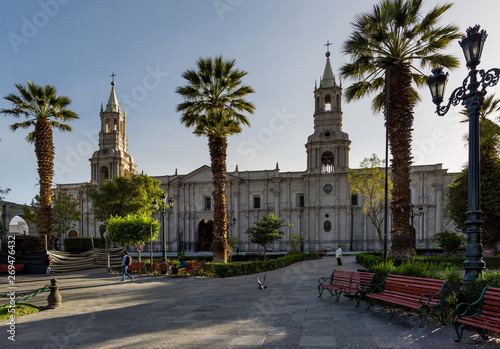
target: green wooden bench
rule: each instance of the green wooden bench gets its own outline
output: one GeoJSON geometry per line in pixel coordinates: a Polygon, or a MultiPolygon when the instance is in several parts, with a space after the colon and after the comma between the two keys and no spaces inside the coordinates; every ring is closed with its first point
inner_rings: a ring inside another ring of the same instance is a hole
{"type": "Polygon", "coordinates": [[[319,283],[318,287],[319,297],[321,297],[325,289],[332,295],[336,295],[336,302],[338,302],[341,295],[354,296],[357,302],[356,306],[359,306],[360,301],[365,297],[369,290],[369,286],[373,280],[375,275],[374,273],[339,270],[334,270],[331,276],[327,278],[323,277],[319,279],[319,283]]]}
{"type": "Polygon", "coordinates": [[[444,303],[447,290],[448,292],[447,280],[442,280],[404,276],[388,274],[385,279],[381,284],[374,286],[366,296],[367,306],[368,310],[375,299],[387,305],[390,311],[390,317],[394,317],[395,313],[396,305],[417,310],[421,321],[420,327],[425,326],[426,320],[429,313],[435,315],[442,324],[445,324],[443,316],[445,303],[444,303]]]}
{"type": "Polygon", "coordinates": [[[473,303],[464,303],[458,304],[455,310],[455,316],[453,323],[455,329],[457,333],[457,337],[454,342],[459,342],[462,337],[464,328],[468,326],[476,329],[483,339],[488,339],[488,335],[484,331],[491,331],[500,333],[500,288],[488,287],[487,285],[483,290],[481,295],[478,300],[473,303]]]}

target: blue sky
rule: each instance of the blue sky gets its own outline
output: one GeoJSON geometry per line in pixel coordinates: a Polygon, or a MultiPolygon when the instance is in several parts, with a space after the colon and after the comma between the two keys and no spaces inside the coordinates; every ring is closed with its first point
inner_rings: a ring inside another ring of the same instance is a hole
{"type": "MultiPolygon", "coordinates": [[[[256,113],[250,117],[252,125],[240,135],[229,138],[228,170],[232,171],[237,163],[240,170],[274,169],[277,161],[282,171],[304,171],[306,164],[305,142],[313,130],[314,84],[323,72],[325,61],[325,44],[329,39],[332,66],[335,73],[349,59],[341,53],[341,48],[352,29],[351,22],[357,13],[370,11],[376,0],[343,1],[339,0],[187,0],[183,1],[79,0],[22,1],[0,2],[0,33],[1,67],[0,98],[15,90],[14,84],[30,80],[40,84],[50,83],[56,86],[59,94],[72,98],[72,108],[81,118],[72,124],[74,131],[70,133],[55,132],[55,183],[74,183],[90,181],[89,159],[97,148],[100,104],[107,102],[110,90],[110,74],[115,71],[116,91],[121,106],[127,110],[128,152],[134,157],[138,171],[151,175],[174,174],[176,167],[181,175],[209,163],[207,140],[194,135],[180,123],[175,107],[181,100],[174,89],[183,83],[181,72],[194,67],[197,57],[219,55],[236,59],[237,67],[249,72],[244,81],[257,91],[248,97],[256,104],[256,113]]],[[[463,139],[468,126],[459,123],[458,106],[443,118],[436,115],[427,89],[421,91],[423,99],[415,110],[413,150],[416,164],[442,163],[449,171],[458,171],[467,160],[467,151],[463,139]]],[[[38,190],[34,146],[25,141],[26,130],[10,131],[9,127],[14,121],[13,117],[0,116],[0,188],[11,188],[7,201],[29,203],[38,190]]],[[[370,112],[370,98],[353,103],[343,103],[343,130],[349,134],[351,142],[350,167],[358,167],[362,159],[374,153],[383,158],[385,135],[382,115],[370,112]]],[[[455,22],[463,30],[479,23],[489,34],[483,54],[482,68],[499,67],[500,27],[498,23],[499,0],[477,0],[473,3],[461,0],[443,18],[442,23],[455,22]]],[[[447,96],[460,85],[468,72],[464,65],[450,74],[447,96]]],[[[458,42],[448,50],[463,60],[458,42]]],[[[426,0],[425,9],[432,8],[438,1],[426,0]]],[[[2,98],[0,108],[11,107],[2,98]]],[[[345,88],[350,81],[342,81],[345,88]]]]}

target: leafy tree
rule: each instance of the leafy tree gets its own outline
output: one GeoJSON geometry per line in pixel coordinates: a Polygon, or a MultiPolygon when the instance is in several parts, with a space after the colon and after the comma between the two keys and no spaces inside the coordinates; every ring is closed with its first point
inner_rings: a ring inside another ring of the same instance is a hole
{"type": "Polygon", "coordinates": [[[290,226],[294,224],[287,222],[271,213],[271,214],[263,216],[261,220],[255,223],[256,226],[248,229],[245,233],[249,234],[251,242],[259,245],[263,247],[264,251],[264,256],[266,256],[266,245],[270,244],[278,240],[282,239],[282,235],[285,234],[279,230],[280,228],[290,226]]]}
{"type": "MultiPolygon", "coordinates": [[[[491,94],[485,98],[480,110],[480,148],[481,159],[488,159],[491,157],[498,157],[500,149],[500,125],[497,123],[500,122],[500,99],[495,98],[495,94],[491,94]],[[489,119],[492,117],[497,121],[489,119]]],[[[465,119],[460,122],[468,122],[468,112],[465,108],[459,113],[465,116],[465,119]]],[[[463,137],[468,144],[468,133],[463,137]]]]}
{"type": "MultiPolygon", "coordinates": [[[[500,139],[500,126],[490,118],[495,117],[496,121],[500,121],[500,100],[494,98],[494,94],[486,97],[480,112],[480,171],[481,175],[480,192],[481,207],[482,213],[481,217],[484,222],[481,226],[482,230],[481,239],[482,243],[492,248],[500,241],[500,180],[500,159],[499,155],[500,139]]],[[[468,167],[466,167],[452,182],[445,191],[445,204],[444,211],[446,216],[457,226],[459,230],[465,233],[466,229],[465,222],[468,209],[468,167]]],[[[468,116],[467,110],[462,110],[460,114],[468,116]]],[[[465,140],[469,141],[466,135],[465,140]]]]}
{"type": "Polygon", "coordinates": [[[148,217],[137,214],[130,214],[124,217],[117,217],[119,216],[112,217],[107,220],[107,231],[110,241],[125,245],[133,245],[138,254],[139,262],[141,261],[141,251],[145,244],[147,242],[151,240],[151,233],[154,242],[157,239],[160,225],[156,219],[155,221],[152,217],[148,217]]]}
{"type": "Polygon", "coordinates": [[[233,252],[237,250],[240,246],[241,245],[241,241],[238,238],[234,237],[229,237],[227,238],[228,250],[228,260],[231,260],[233,252]]]}
{"type": "Polygon", "coordinates": [[[5,196],[9,194],[8,193],[12,190],[10,188],[6,188],[4,189],[0,188],[0,201],[5,199],[5,196]]]}
{"type": "Polygon", "coordinates": [[[292,253],[298,253],[301,251],[301,247],[305,240],[306,239],[299,234],[301,233],[297,234],[290,234],[288,244],[287,242],[287,246],[291,247],[292,251],[292,253]]]}
{"type": "Polygon", "coordinates": [[[435,243],[439,246],[444,249],[444,252],[448,255],[452,255],[460,248],[465,244],[465,237],[448,231],[449,230],[445,230],[445,231],[435,234],[430,240],[435,243]]]}
{"type": "MultiPolygon", "coordinates": [[[[350,185],[352,194],[355,195],[361,193],[362,199],[362,211],[370,220],[375,227],[377,232],[380,244],[382,244],[382,234],[381,227],[384,220],[383,212],[385,204],[385,172],[382,168],[385,162],[379,158],[374,154],[369,158],[365,158],[360,164],[361,169],[357,170],[349,169],[348,178],[350,185]]],[[[392,181],[388,177],[388,190],[392,190],[392,181]]]]}
{"type": "MultiPolygon", "coordinates": [[[[4,197],[9,193],[11,189],[10,188],[6,188],[4,189],[0,188],[0,201],[1,201],[6,198],[4,197]]],[[[2,214],[0,212],[0,236],[4,235],[5,229],[2,218],[2,214]]]]}
{"type": "Polygon", "coordinates": [[[438,22],[442,14],[452,7],[451,3],[437,5],[426,14],[421,13],[423,0],[382,0],[368,13],[361,13],[354,18],[353,32],[344,44],[344,52],[351,58],[351,62],[344,65],[341,69],[342,77],[354,79],[354,83],[345,90],[345,98],[350,102],[375,93],[371,108],[376,112],[386,108],[385,70],[376,64],[387,56],[398,60],[390,68],[389,120],[388,127],[390,147],[392,156],[391,163],[393,185],[391,206],[393,221],[392,232],[393,253],[396,258],[410,258],[411,241],[408,226],[410,215],[411,194],[410,189],[411,144],[414,106],[420,98],[417,92],[412,86],[412,80],[418,88],[425,84],[426,77],[413,67],[414,62],[419,61],[421,68],[441,66],[455,69],[459,64],[458,58],[440,53],[454,40],[461,37],[457,25],[438,26],[438,22]]]}
{"type": "Polygon", "coordinates": [[[159,189],[160,181],[148,176],[144,174],[132,174],[128,176],[115,177],[111,180],[105,181],[99,184],[95,183],[91,183],[84,185],[82,189],[87,195],[91,201],[95,216],[100,221],[104,222],[113,216],[124,217],[130,214],[149,215],[152,211],[153,207],[152,203],[155,199],[159,200],[163,190],[159,189]]]}
{"type": "MultiPolygon", "coordinates": [[[[52,216],[52,230],[54,238],[54,245],[57,249],[57,242],[62,236],[75,226],[75,223],[81,219],[81,211],[78,209],[79,205],[78,201],[71,195],[67,195],[55,188],[52,193],[52,197],[51,201],[53,218],[52,216]]],[[[32,201],[31,206],[23,205],[22,207],[25,220],[34,226],[36,231],[40,231],[41,227],[40,206],[40,198],[37,194],[32,201]]]]}
{"type": "Polygon", "coordinates": [[[246,112],[252,114],[256,108],[252,103],[244,99],[247,94],[255,92],[252,88],[242,83],[242,79],[247,73],[235,68],[235,59],[226,60],[221,56],[206,58],[202,57],[197,60],[197,70],[192,69],[185,71],[182,76],[188,84],[177,88],[176,92],[186,100],[177,106],[177,111],[182,113],[181,122],[187,127],[194,127],[194,134],[198,136],[207,136],[210,155],[214,189],[214,262],[220,263],[227,262],[227,223],[226,200],[226,174],[227,136],[241,133],[243,125],[250,126],[248,117],[241,113],[246,112]]]}
{"type": "Polygon", "coordinates": [[[56,88],[52,85],[48,84],[42,87],[31,81],[26,81],[26,86],[15,84],[19,94],[12,93],[3,98],[11,102],[13,107],[9,109],[2,109],[0,113],[18,118],[22,116],[27,117],[26,121],[10,125],[12,131],[19,129],[29,129],[34,127],[34,131],[30,132],[26,138],[28,142],[34,143],[37,160],[40,189],[39,193],[40,201],[40,234],[47,235],[48,245],[52,246],[52,207],[51,203],[52,193],[52,184],[55,148],[54,149],[52,128],[56,128],[60,131],[72,131],[71,127],[65,123],[79,118],[76,113],[67,108],[71,102],[70,98],[63,96],[58,96],[56,88]]]}

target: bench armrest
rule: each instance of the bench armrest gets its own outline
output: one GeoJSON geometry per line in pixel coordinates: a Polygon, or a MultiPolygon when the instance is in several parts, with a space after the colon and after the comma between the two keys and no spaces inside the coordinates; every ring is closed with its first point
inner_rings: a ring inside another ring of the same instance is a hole
{"type": "Polygon", "coordinates": [[[375,286],[375,285],[370,282],[372,281],[364,283],[361,282],[356,285],[356,288],[357,292],[362,293],[366,293],[370,292],[371,288],[375,286]]]}
{"type": "Polygon", "coordinates": [[[457,317],[474,317],[478,315],[482,312],[482,303],[485,291],[487,290],[488,286],[483,289],[483,290],[478,300],[477,300],[473,303],[461,303],[457,305],[455,309],[455,313],[457,317]]]}
{"type": "Polygon", "coordinates": [[[319,278],[318,282],[319,282],[320,285],[326,284],[330,284],[332,282],[332,278],[331,276],[329,277],[323,277],[319,278]]]}
{"type": "Polygon", "coordinates": [[[482,309],[480,305],[476,302],[474,303],[461,303],[457,305],[455,309],[455,313],[457,317],[474,317],[480,314],[482,309]]]}
{"type": "Polygon", "coordinates": [[[390,274],[387,274],[382,282],[378,284],[373,283],[369,283],[370,287],[369,285],[368,293],[381,293],[384,289],[386,280],[389,275],[390,274]]]}
{"type": "Polygon", "coordinates": [[[330,284],[332,281],[335,271],[334,269],[332,273],[329,277],[323,277],[319,278],[318,282],[319,282],[320,285],[326,284],[330,284]]]}
{"type": "Polygon", "coordinates": [[[437,294],[424,294],[420,296],[419,300],[420,304],[425,305],[429,304],[436,296],[439,296],[439,293],[435,293],[437,294]]]}
{"type": "Polygon", "coordinates": [[[424,294],[420,296],[419,300],[420,304],[425,305],[427,305],[433,300],[437,297],[440,297],[439,302],[440,303],[444,301],[448,288],[448,284],[446,279],[439,292],[438,292],[434,294],[424,294]]]}

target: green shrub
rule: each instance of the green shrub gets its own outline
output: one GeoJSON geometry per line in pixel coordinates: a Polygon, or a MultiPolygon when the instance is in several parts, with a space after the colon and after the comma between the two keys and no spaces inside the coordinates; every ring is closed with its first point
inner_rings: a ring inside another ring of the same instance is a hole
{"type": "Polygon", "coordinates": [[[384,260],[382,252],[365,252],[356,255],[356,262],[366,268],[369,268],[374,265],[380,263],[384,260]]]}
{"type": "Polygon", "coordinates": [[[42,238],[38,236],[19,235],[15,235],[15,247],[16,253],[32,252],[45,249],[44,243],[42,238]]]}
{"type": "Polygon", "coordinates": [[[441,274],[439,269],[437,265],[419,260],[407,260],[397,267],[393,274],[426,278],[443,279],[444,274],[441,274]]]}
{"type": "Polygon", "coordinates": [[[206,270],[210,276],[217,277],[229,277],[254,274],[285,267],[300,261],[315,259],[320,258],[320,254],[315,252],[311,253],[305,253],[284,255],[278,258],[265,261],[252,261],[237,263],[208,263],[204,264],[204,270],[206,270]]]}
{"type": "Polygon", "coordinates": [[[500,288],[500,272],[486,272],[488,271],[482,273],[476,280],[467,284],[467,288],[468,292],[465,294],[466,300],[469,303],[476,301],[480,296],[484,287],[488,286],[493,287],[500,288]]]}
{"type": "Polygon", "coordinates": [[[305,240],[306,239],[299,234],[301,233],[297,234],[290,234],[289,239],[288,243],[287,241],[287,246],[291,247],[293,253],[299,253],[301,249],[301,247],[305,240]]]}
{"type": "Polygon", "coordinates": [[[444,231],[436,234],[429,240],[436,244],[444,249],[445,254],[450,255],[454,254],[456,251],[464,245],[466,241],[464,236],[444,230],[444,231]]]}
{"type": "MultiPolygon", "coordinates": [[[[82,237],[77,237],[73,238],[66,238],[64,241],[64,247],[65,251],[70,252],[82,252],[92,250],[92,238],[82,237]]],[[[99,238],[94,238],[93,240],[94,244],[94,248],[105,248],[105,241],[99,238]]]]}
{"type": "Polygon", "coordinates": [[[265,256],[259,253],[260,254],[254,253],[248,253],[244,255],[233,255],[232,257],[232,261],[236,262],[249,261],[264,261],[267,256],[267,259],[276,259],[287,255],[285,254],[274,254],[265,256]]]}
{"type": "Polygon", "coordinates": [[[483,259],[485,261],[486,265],[489,270],[495,270],[500,269],[500,256],[484,256],[483,259]]]}
{"type": "Polygon", "coordinates": [[[369,271],[377,274],[380,276],[384,276],[387,274],[391,274],[409,276],[427,278],[437,278],[442,279],[444,275],[441,270],[437,265],[419,260],[407,260],[403,262],[399,265],[396,265],[394,260],[389,259],[378,264],[373,265],[367,269],[369,271]]]}

